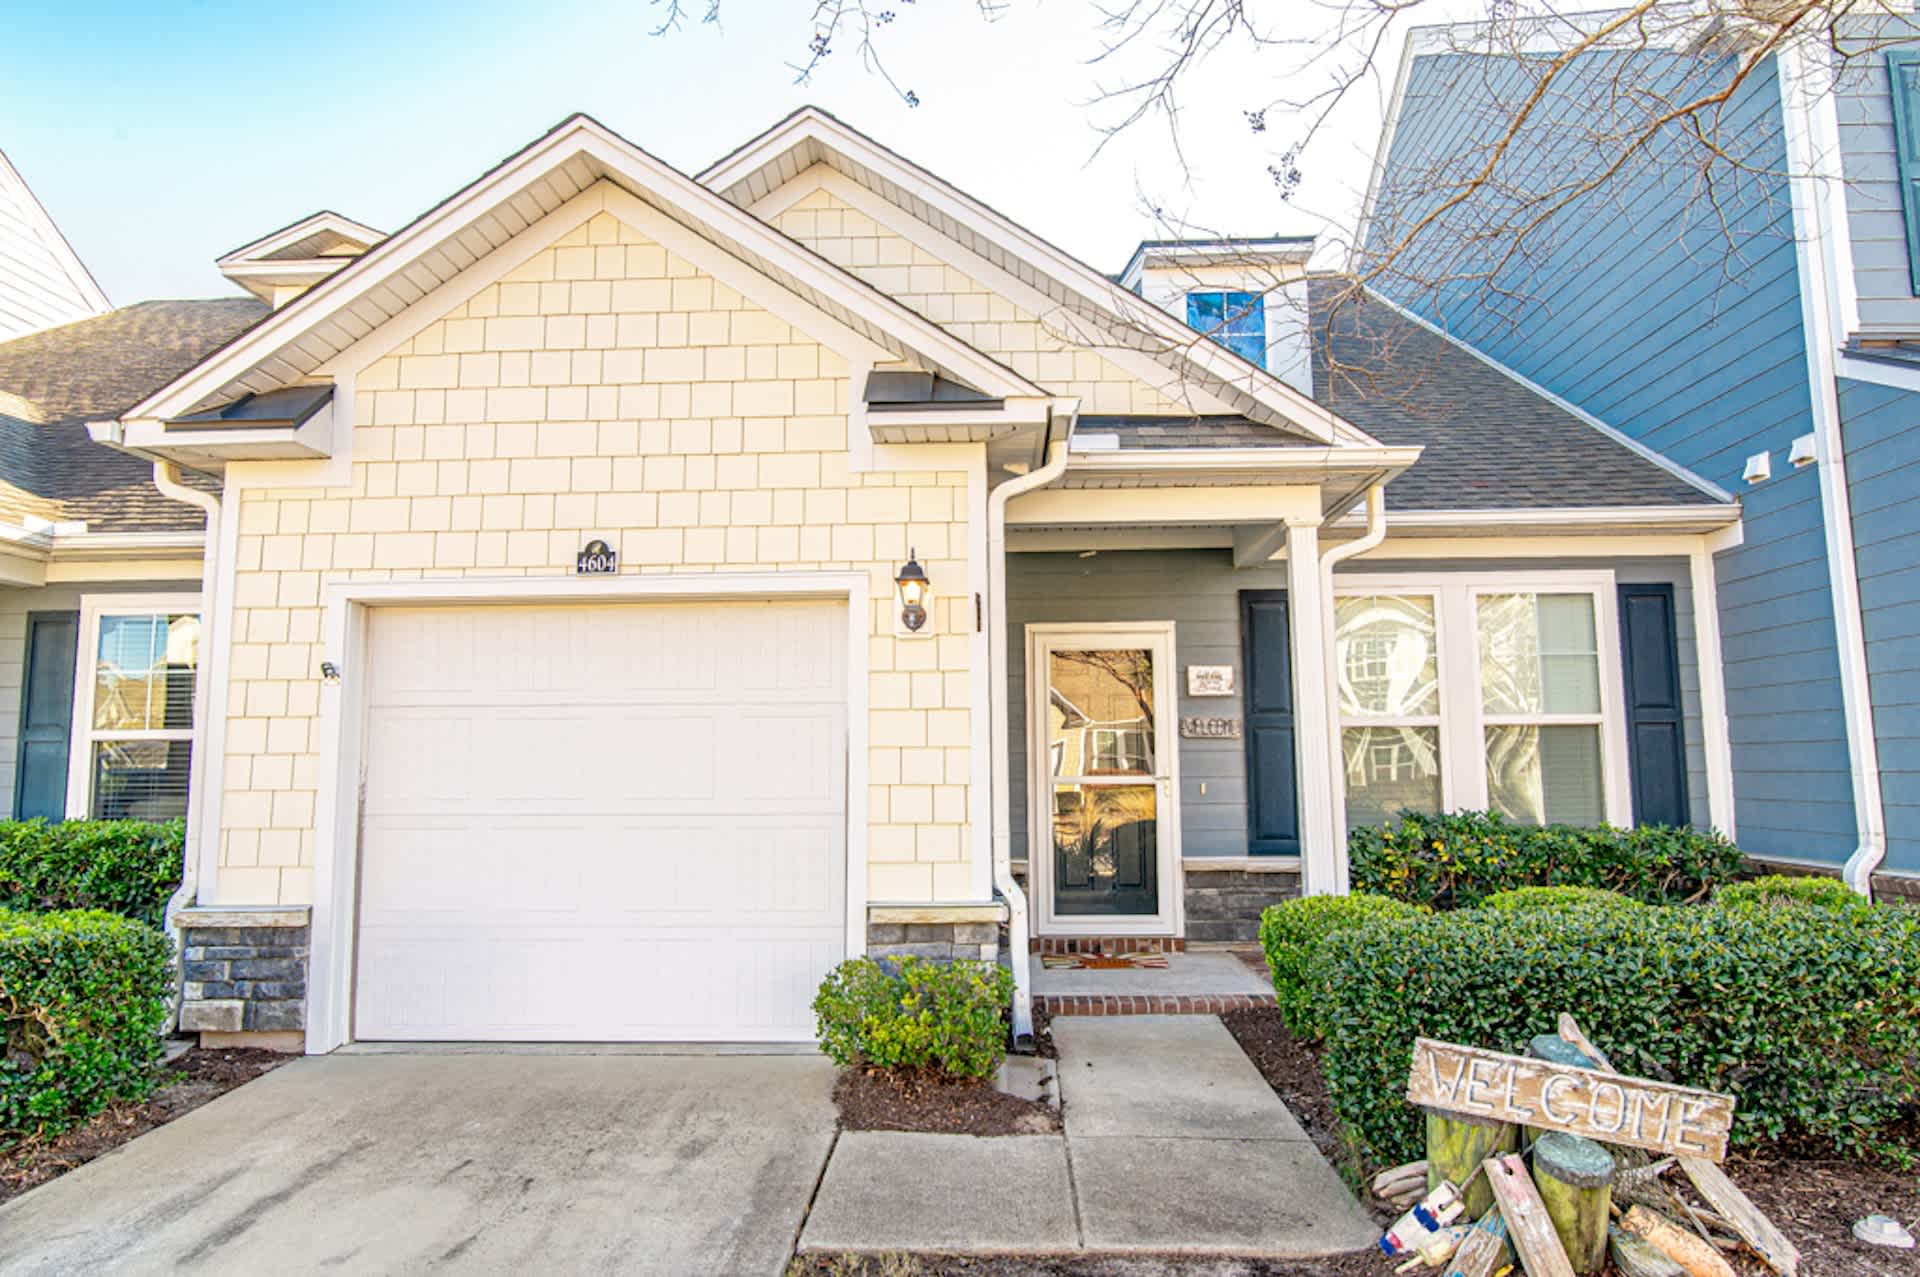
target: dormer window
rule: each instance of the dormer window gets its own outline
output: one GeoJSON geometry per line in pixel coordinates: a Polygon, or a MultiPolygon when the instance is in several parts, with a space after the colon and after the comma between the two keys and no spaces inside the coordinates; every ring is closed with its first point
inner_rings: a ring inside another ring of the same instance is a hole
{"type": "Polygon", "coordinates": [[[1263,296],[1258,293],[1231,291],[1192,291],[1187,294],[1187,321],[1189,325],[1257,366],[1266,367],[1267,339],[1263,296]]]}

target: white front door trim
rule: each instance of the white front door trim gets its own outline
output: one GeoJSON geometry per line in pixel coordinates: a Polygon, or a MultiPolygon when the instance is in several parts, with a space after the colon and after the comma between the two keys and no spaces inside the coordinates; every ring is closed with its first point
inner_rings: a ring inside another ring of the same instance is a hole
{"type": "Polygon", "coordinates": [[[1070,624],[1030,624],[1026,627],[1027,693],[1029,873],[1035,934],[1179,936],[1184,931],[1184,887],[1181,869],[1179,743],[1175,713],[1175,625],[1174,621],[1070,624]],[[1047,796],[1051,790],[1050,753],[1044,727],[1047,720],[1048,681],[1045,661],[1049,651],[1078,644],[1095,647],[1144,647],[1152,653],[1154,676],[1156,774],[1157,878],[1160,885],[1160,909],[1153,915],[1060,916],[1054,911],[1052,837],[1047,796]]]}
{"type": "Polygon", "coordinates": [[[350,1041],[357,904],[359,785],[367,681],[359,672],[366,655],[367,610],[382,606],[633,602],[829,598],[847,602],[847,712],[846,953],[857,957],[865,952],[867,903],[867,830],[863,819],[868,769],[869,582],[865,574],[846,572],[791,572],[634,575],[599,577],[471,577],[425,580],[335,582],[327,588],[324,646],[339,678],[322,684],[320,714],[320,765],[309,960],[306,1049],[311,1055],[328,1052],[350,1041]]]}

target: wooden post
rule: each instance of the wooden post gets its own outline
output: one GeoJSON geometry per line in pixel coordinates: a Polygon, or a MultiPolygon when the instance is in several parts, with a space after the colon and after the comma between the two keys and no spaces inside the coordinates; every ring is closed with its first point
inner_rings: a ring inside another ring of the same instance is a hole
{"type": "Polygon", "coordinates": [[[1550,1132],[1539,1135],[1533,1147],[1533,1169],[1535,1184],[1576,1274],[1585,1277],[1598,1273],[1606,1261],[1613,1156],[1598,1142],[1563,1133],[1550,1132]]]}
{"type": "Polygon", "coordinates": [[[1487,1182],[1491,1184],[1502,1215],[1507,1222],[1510,1240],[1528,1277],[1576,1277],[1526,1166],[1516,1154],[1486,1161],[1484,1165],[1487,1182]]]}
{"type": "Polygon", "coordinates": [[[1666,1218],[1640,1205],[1635,1205],[1627,1213],[1621,1223],[1625,1231],[1643,1238],[1677,1264],[1690,1277],[1737,1277],[1735,1271],[1713,1247],[1666,1218]]]}
{"type": "Polygon", "coordinates": [[[1445,1180],[1462,1189],[1466,1217],[1481,1217],[1493,1205],[1493,1193],[1483,1177],[1469,1182],[1486,1159],[1517,1151],[1519,1130],[1510,1124],[1492,1123],[1473,1118],[1426,1109],[1427,1184],[1429,1193],[1445,1180]]]}

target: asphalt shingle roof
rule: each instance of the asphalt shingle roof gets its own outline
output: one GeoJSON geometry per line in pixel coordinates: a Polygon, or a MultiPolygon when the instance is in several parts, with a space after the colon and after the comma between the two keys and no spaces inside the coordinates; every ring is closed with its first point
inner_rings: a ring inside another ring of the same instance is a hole
{"type": "Polygon", "coordinates": [[[118,416],[266,316],[269,307],[250,298],[195,301],[152,301],[0,343],[0,520],[17,523],[25,515],[86,522],[90,531],[156,531],[198,529],[205,522],[199,511],[161,496],[151,484],[151,464],[92,442],[84,424],[118,416]]]}
{"type": "MultiPolygon", "coordinates": [[[[1423,447],[1422,459],[1388,486],[1389,505],[1402,510],[1447,510],[1658,506],[1721,503],[1700,488],[1625,446],[1558,404],[1373,297],[1335,307],[1341,282],[1323,279],[1310,285],[1314,399],[1386,445],[1423,447]]],[[[1078,433],[1115,435],[1121,449],[1300,447],[1304,440],[1243,417],[1090,416],[1081,418],[1078,433]]]]}

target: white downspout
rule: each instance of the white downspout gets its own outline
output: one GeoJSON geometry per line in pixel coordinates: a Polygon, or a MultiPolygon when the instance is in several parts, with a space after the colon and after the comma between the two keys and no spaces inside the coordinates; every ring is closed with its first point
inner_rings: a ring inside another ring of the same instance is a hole
{"type": "MultiPolygon", "coordinates": [[[[1329,708],[1330,737],[1329,746],[1334,763],[1334,782],[1331,795],[1335,839],[1343,839],[1346,823],[1344,765],[1337,697],[1339,671],[1335,637],[1336,625],[1334,607],[1333,569],[1337,564],[1376,548],[1386,537],[1385,484],[1373,483],[1366,491],[1366,527],[1360,537],[1329,548],[1322,554],[1320,578],[1324,605],[1322,611],[1326,624],[1324,693],[1333,701],[1329,708]]],[[[1344,847],[1342,843],[1342,876],[1344,880],[1344,847]]]]}
{"type": "Polygon", "coordinates": [[[1012,1017],[1012,1033],[1016,1042],[1032,1036],[1032,999],[1027,895],[1012,874],[1010,853],[1011,807],[1008,677],[1006,582],[1006,506],[1011,498],[1054,482],[1066,469],[1073,418],[1069,416],[1066,436],[1051,445],[1044,465],[1026,475],[1007,480],[992,490],[987,501],[989,586],[987,604],[990,662],[992,837],[993,882],[1007,902],[1010,958],[1016,986],[1012,1017]]]}
{"type": "Polygon", "coordinates": [[[1813,139],[1814,117],[1832,91],[1831,78],[1821,66],[1809,66],[1809,50],[1795,45],[1782,53],[1780,82],[1790,171],[1789,182],[1793,210],[1815,443],[1815,458],[1822,500],[1825,543],[1859,844],[1842,867],[1842,877],[1853,890],[1870,898],[1873,872],[1885,858],[1887,837],[1838,396],[1836,344],[1846,335],[1839,332],[1832,246],[1836,228],[1827,223],[1831,205],[1821,185],[1831,159],[1813,139]]]}
{"type": "MultiPolygon", "coordinates": [[[[190,487],[183,483],[177,464],[157,458],[153,463],[152,482],[163,496],[202,510],[206,522],[200,614],[202,658],[196,663],[194,745],[190,758],[181,885],[168,901],[163,919],[168,940],[179,946],[178,912],[193,903],[197,895],[199,858],[194,848],[201,831],[201,812],[205,803],[203,776],[205,761],[203,721],[209,701],[211,664],[204,656],[211,648],[208,639],[217,611],[218,558],[220,501],[217,496],[190,487]]],[[[169,1021],[178,1016],[181,990],[177,981],[169,1021]]]]}

